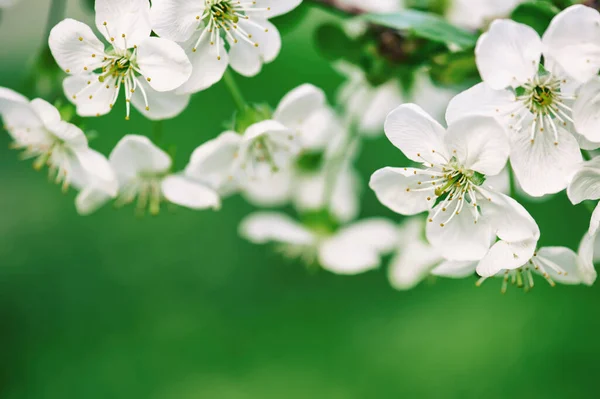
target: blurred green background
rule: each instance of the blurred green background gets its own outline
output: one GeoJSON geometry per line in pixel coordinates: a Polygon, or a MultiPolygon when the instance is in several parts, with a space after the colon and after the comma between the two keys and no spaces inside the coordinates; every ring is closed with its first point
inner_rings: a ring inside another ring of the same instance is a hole
{"type": "MultiPolygon", "coordinates": [[[[322,272],[311,275],[300,263],[282,260],[267,247],[253,246],[237,236],[238,221],[254,209],[237,196],[225,201],[221,212],[163,211],[159,217],[134,218],[132,209],[113,210],[109,205],[91,217],[78,217],[73,206],[74,192],[65,196],[8,147],[9,137],[4,133],[0,139],[0,397],[10,399],[103,398],[185,399],[206,398],[242,399],[367,398],[429,397],[440,398],[529,398],[598,397],[597,375],[600,352],[600,287],[550,287],[538,278],[535,289],[527,295],[513,288],[501,296],[499,281],[489,281],[480,288],[474,287],[475,279],[429,281],[409,292],[397,292],[389,287],[383,269],[355,277],[341,277],[322,272]]],[[[237,79],[249,100],[276,103],[288,90],[308,81],[325,89],[332,99],[341,79],[313,48],[312,31],[327,14],[314,11],[302,25],[285,34],[282,55],[254,79],[237,79]]],[[[0,85],[19,90],[27,72],[23,67],[40,45],[49,0],[24,0],[17,8],[4,12],[0,26],[0,85]]],[[[183,166],[195,147],[220,132],[235,108],[222,83],[195,96],[190,108],[179,118],[165,123],[165,141],[178,146],[176,165],[183,166]]],[[[543,204],[524,203],[542,228],[542,245],[566,245],[575,249],[588,224],[588,210],[571,206],[563,193],[543,204]]],[[[125,133],[150,134],[151,124],[137,114],[127,123],[118,107],[108,116],[86,122],[100,134],[91,144],[106,154],[125,133]]],[[[401,155],[383,138],[365,143],[358,165],[365,180],[378,167],[399,164],[401,155]]],[[[370,191],[364,190],[362,215],[399,218],[380,205],[370,191]]],[[[91,17],[70,0],[69,15],[89,21],[91,17]]]]}

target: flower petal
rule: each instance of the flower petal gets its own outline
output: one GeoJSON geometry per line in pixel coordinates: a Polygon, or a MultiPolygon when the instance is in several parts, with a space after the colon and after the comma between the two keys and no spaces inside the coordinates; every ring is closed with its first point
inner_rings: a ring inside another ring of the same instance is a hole
{"type": "Polygon", "coordinates": [[[224,41],[211,45],[209,34],[205,34],[198,43],[199,35],[203,34],[199,32],[182,45],[192,65],[192,72],[190,78],[182,85],[178,88],[178,92],[183,93],[195,93],[206,89],[210,87],[221,80],[229,63],[229,56],[226,50],[224,41]]]}
{"type": "Polygon", "coordinates": [[[76,198],[75,203],[77,211],[80,215],[87,215],[91,214],[97,210],[109,201],[110,201],[111,197],[107,192],[100,188],[95,186],[85,187],[82,191],[80,191],[76,198]]]}
{"type": "Polygon", "coordinates": [[[146,81],[141,80],[131,98],[131,102],[138,111],[147,118],[151,120],[162,120],[174,118],[183,112],[190,103],[190,94],[178,94],[178,91],[173,91],[161,92],[154,90],[146,81]],[[146,96],[143,94],[142,88],[146,96]]]}
{"type": "Polygon", "coordinates": [[[284,214],[272,212],[256,212],[246,217],[241,223],[239,229],[239,234],[250,241],[257,244],[262,244],[274,242],[297,245],[315,245],[316,238],[312,232],[308,230],[302,225],[284,214]]]}
{"type": "Polygon", "coordinates": [[[421,163],[426,162],[435,164],[450,158],[443,141],[445,130],[442,126],[427,114],[419,107],[413,104],[405,104],[398,107],[389,114],[385,122],[384,128],[386,135],[391,142],[404,153],[406,157],[413,161],[421,163]]]}
{"type": "Polygon", "coordinates": [[[556,62],[569,76],[583,83],[595,76],[600,68],[600,14],[592,8],[581,5],[573,5],[557,15],[551,22],[543,37],[545,64],[550,70],[554,69],[552,65],[556,62]]]}
{"type": "Polygon", "coordinates": [[[540,231],[538,225],[532,217],[522,205],[512,198],[506,195],[481,188],[480,191],[488,198],[480,201],[478,205],[480,206],[482,214],[488,221],[493,226],[493,230],[500,239],[514,243],[531,239],[538,241],[540,235],[540,231]]]}
{"type": "Polygon", "coordinates": [[[61,116],[58,110],[52,105],[46,101],[38,98],[31,101],[31,106],[39,118],[43,123],[45,127],[51,126],[61,121],[61,116]]]}
{"type": "Polygon", "coordinates": [[[4,124],[9,131],[15,128],[39,128],[44,125],[35,112],[28,99],[20,94],[10,89],[0,87],[0,114],[2,117],[4,124]]]}
{"type": "Polygon", "coordinates": [[[510,150],[509,142],[502,126],[493,118],[482,116],[469,116],[457,120],[450,125],[444,140],[449,151],[461,161],[466,168],[479,172],[485,175],[496,175],[503,169],[507,162],[510,150]]]}
{"type": "Polygon", "coordinates": [[[150,12],[150,17],[153,30],[161,37],[178,42],[183,42],[189,39],[200,25],[199,17],[203,15],[205,7],[202,1],[178,0],[153,0],[150,12]]]}
{"type": "MultiPolygon", "coordinates": [[[[541,265],[552,280],[564,284],[581,284],[583,281],[582,277],[578,269],[578,256],[575,252],[568,248],[562,247],[544,247],[539,250],[533,259],[535,265],[541,265]],[[556,267],[560,268],[563,272],[558,273],[555,269],[556,267]]],[[[540,269],[536,270],[541,274],[544,274],[540,269]]]]}
{"type": "Polygon", "coordinates": [[[254,7],[249,9],[251,10],[250,15],[258,15],[264,18],[271,18],[285,14],[291,11],[297,7],[301,4],[302,0],[257,0],[253,3],[254,7]],[[253,9],[261,9],[266,10],[262,12],[253,11],[253,9]]]}
{"type": "Polygon", "coordinates": [[[427,177],[419,174],[420,170],[411,168],[397,168],[388,167],[377,170],[371,177],[369,186],[375,193],[379,201],[385,206],[397,213],[405,215],[414,215],[426,211],[434,204],[433,195],[435,187],[432,185],[429,191],[415,191],[414,188],[419,186],[418,182],[427,177]]]}
{"type": "Polygon", "coordinates": [[[583,163],[580,169],[574,174],[570,183],[567,189],[567,193],[570,200],[575,205],[586,200],[595,200],[600,198],[600,157],[596,157],[591,160],[583,163]]]}
{"type": "Polygon", "coordinates": [[[140,173],[153,173],[158,174],[167,172],[171,168],[172,162],[170,156],[165,152],[156,146],[145,136],[133,135],[126,135],[116,145],[109,157],[110,162],[120,181],[127,180],[135,177],[140,173]]]}
{"type": "Polygon", "coordinates": [[[444,261],[432,270],[431,269],[431,274],[437,276],[451,278],[465,278],[471,276],[475,273],[477,262],[471,261],[444,261]]]}
{"type": "MultiPolygon", "coordinates": [[[[467,209],[463,209],[459,214],[453,215],[453,219],[447,223],[449,217],[448,212],[439,212],[435,218],[430,213],[430,218],[431,222],[427,223],[426,234],[429,241],[441,254],[445,258],[449,260],[466,261],[470,261],[482,259],[486,254],[491,243],[493,232],[489,222],[486,219],[482,218],[475,224],[473,214],[467,209]]],[[[449,204],[448,209],[454,213],[455,206],[449,204]]]]}
{"type": "Polygon", "coordinates": [[[294,177],[292,169],[286,169],[273,174],[265,179],[253,179],[243,182],[243,190],[242,194],[247,201],[256,206],[265,207],[275,207],[282,206],[288,203],[292,196],[294,177]]]}
{"type": "Polygon", "coordinates": [[[49,47],[57,63],[62,70],[72,74],[88,74],[102,65],[104,54],[104,45],[95,35],[89,26],[81,22],[71,19],[65,19],[56,25],[51,31],[49,37],[49,47]]]}
{"type": "Polygon", "coordinates": [[[457,120],[465,116],[475,115],[492,116],[500,119],[501,124],[508,126],[507,119],[501,119],[507,117],[510,111],[514,109],[515,99],[515,95],[509,90],[497,90],[493,89],[485,83],[480,83],[460,93],[450,100],[446,113],[446,120],[448,124],[452,124],[457,120]]]}
{"type": "Polygon", "coordinates": [[[254,19],[252,24],[242,19],[239,22],[239,26],[252,36],[252,44],[240,39],[237,43],[232,44],[229,53],[231,66],[235,71],[244,76],[251,77],[256,75],[260,72],[263,63],[268,63],[274,60],[280,52],[281,46],[281,37],[276,27],[266,20],[254,19]]]}
{"type": "Polygon", "coordinates": [[[495,20],[491,25],[489,31],[480,37],[475,50],[477,66],[484,82],[488,84],[492,89],[500,90],[510,86],[515,87],[521,86],[526,81],[536,75],[543,47],[539,35],[529,26],[509,20],[495,20]]]}
{"type": "Polygon", "coordinates": [[[516,242],[502,241],[496,242],[482,260],[478,264],[476,270],[479,275],[483,277],[491,277],[496,275],[502,270],[510,270],[518,268],[526,264],[534,254],[537,243],[537,239],[530,239],[516,242]]]}
{"type": "Polygon", "coordinates": [[[598,203],[595,208],[590,219],[590,225],[588,230],[588,234],[593,235],[597,235],[598,232],[600,228],[600,203],[598,203]]]}
{"type": "Polygon", "coordinates": [[[170,91],[176,89],[188,80],[192,72],[192,66],[187,56],[181,47],[175,43],[166,39],[154,37],[149,37],[141,42],[138,46],[137,64],[144,77],[153,89],[161,92],[170,91]]]}
{"type": "Polygon", "coordinates": [[[97,28],[104,36],[108,42],[122,49],[132,48],[137,45],[150,36],[151,31],[150,14],[150,5],[148,0],[96,0],[95,5],[95,20],[97,28]]]}
{"type": "Polygon", "coordinates": [[[78,76],[70,76],[64,79],[63,84],[65,95],[77,108],[77,114],[84,117],[99,116],[109,113],[116,99],[117,89],[115,86],[116,81],[113,79],[108,79],[103,82],[98,81],[98,75],[80,75],[78,76]]]}
{"type": "MultiPolygon", "coordinates": [[[[579,91],[577,98],[573,106],[573,119],[576,130],[588,140],[596,143],[600,142],[600,78],[594,78],[582,86],[579,91]]],[[[596,149],[600,144],[595,147],[596,149]]]]}
{"type": "Polygon", "coordinates": [[[101,188],[103,192],[112,197],[117,196],[118,184],[115,173],[106,157],[102,154],[89,148],[86,148],[73,152],[85,174],[85,181],[79,183],[81,187],[92,187],[101,188]]]}
{"type": "Polygon", "coordinates": [[[290,128],[296,128],[299,126],[314,113],[319,111],[326,106],[326,99],[325,94],[322,90],[311,84],[304,84],[288,92],[280,102],[277,108],[273,114],[273,119],[290,128]]]}
{"type": "Polygon", "coordinates": [[[586,285],[591,285],[595,282],[597,275],[594,264],[595,253],[595,247],[598,235],[591,235],[586,232],[581,242],[578,251],[577,267],[579,274],[586,285]]]}
{"type": "Polygon", "coordinates": [[[170,175],[163,180],[161,184],[162,191],[166,199],[172,203],[195,210],[200,210],[209,208],[216,209],[220,208],[221,204],[219,195],[212,189],[200,183],[181,175],[170,175]]]}
{"type": "Polygon", "coordinates": [[[535,136],[535,140],[531,143],[530,136],[525,132],[516,132],[511,135],[511,164],[518,180],[524,191],[531,196],[537,197],[558,192],[566,188],[570,180],[581,164],[582,158],[577,140],[566,130],[559,126],[557,130],[558,141],[549,127],[543,132],[538,131],[535,136]]]}

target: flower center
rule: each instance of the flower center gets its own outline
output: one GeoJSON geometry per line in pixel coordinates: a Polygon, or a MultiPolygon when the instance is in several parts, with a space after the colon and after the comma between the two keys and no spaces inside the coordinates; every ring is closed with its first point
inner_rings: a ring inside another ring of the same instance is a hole
{"type": "Polygon", "coordinates": [[[531,142],[534,142],[536,134],[540,134],[550,129],[554,135],[554,144],[558,146],[558,130],[557,126],[561,125],[565,126],[568,122],[572,122],[572,109],[565,103],[575,97],[566,95],[562,90],[564,84],[567,80],[561,80],[549,73],[543,72],[538,74],[530,81],[516,90],[517,95],[518,111],[510,116],[519,118],[515,125],[510,127],[521,131],[523,121],[531,114],[533,117],[530,133],[531,142]]]}
{"type": "MultiPolygon", "coordinates": [[[[505,270],[503,276],[503,280],[501,288],[501,292],[503,295],[507,291],[509,282],[518,288],[522,288],[526,292],[530,290],[534,287],[533,273],[540,274],[547,281],[550,286],[554,287],[556,284],[549,275],[548,270],[553,270],[556,274],[566,276],[568,273],[561,267],[548,259],[539,257],[536,253],[525,265],[519,268],[511,270],[505,270]]],[[[479,288],[488,277],[481,277],[476,284],[479,288]]]]}
{"type": "Polygon", "coordinates": [[[120,207],[134,202],[137,197],[136,210],[137,215],[143,216],[147,210],[153,215],[157,215],[160,211],[161,203],[165,201],[162,191],[162,182],[164,178],[164,174],[149,173],[147,174],[141,173],[120,189],[119,194],[115,202],[115,207],[120,207]]]}
{"type": "Polygon", "coordinates": [[[221,59],[220,53],[221,49],[221,40],[232,46],[236,44],[241,40],[255,47],[259,47],[259,44],[248,30],[251,26],[268,33],[268,29],[252,20],[249,15],[253,12],[262,12],[270,10],[270,7],[264,8],[255,8],[256,1],[224,0],[205,0],[205,6],[202,15],[197,15],[195,19],[201,22],[199,28],[202,32],[192,50],[196,52],[199,45],[203,38],[208,34],[211,47],[216,45],[217,59],[221,59]],[[246,21],[243,27],[239,25],[240,20],[246,21]]]}

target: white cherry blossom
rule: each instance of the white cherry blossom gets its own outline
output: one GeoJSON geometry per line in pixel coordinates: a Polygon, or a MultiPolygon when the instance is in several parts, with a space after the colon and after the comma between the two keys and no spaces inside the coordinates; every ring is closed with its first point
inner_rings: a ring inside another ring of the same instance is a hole
{"type": "Polygon", "coordinates": [[[41,99],[35,99],[30,101],[20,94],[5,88],[0,88],[0,112],[6,129],[13,140],[12,148],[23,150],[23,159],[34,159],[33,166],[37,171],[48,165],[49,177],[62,186],[65,191],[71,186],[81,190],[93,183],[103,188],[108,196],[115,196],[118,187],[114,183],[114,173],[107,160],[102,154],[89,148],[87,139],[83,131],[76,126],[62,120],[59,111],[52,105],[41,99]]]}
{"type": "Polygon", "coordinates": [[[163,38],[151,37],[149,0],[97,0],[95,4],[96,27],[108,43],[108,47],[98,38],[87,25],[72,19],[65,19],[52,29],[49,39],[49,46],[56,61],[61,68],[70,75],[63,82],[66,97],[76,105],[78,114],[82,116],[100,116],[108,113],[116,103],[122,88],[125,96],[126,119],[129,119],[131,104],[149,119],[166,119],[178,115],[188,104],[189,96],[178,96],[174,91],[189,79],[192,71],[192,66],[183,49],[175,43],[163,38]]]}
{"type": "Polygon", "coordinates": [[[229,65],[237,72],[245,76],[254,76],[260,72],[264,63],[272,62],[280,52],[281,38],[277,28],[267,19],[287,13],[299,5],[301,0],[172,0],[154,0],[151,12],[152,28],[160,36],[181,43],[185,49],[193,65],[193,73],[188,82],[178,90],[183,93],[193,93],[207,88],[220,80],[229,65]]]}
{"type": "MultiPolygon", "coordinates": [[[[577,126],[579,117],[573,112],[573,103],[580,87],[596,75],[600,67],[600,14],[594,9],[580,5],[574,5],[555,16],[542,39],[531,27],[508,20],[497,20],[492,23],[489,31],[481,36],[476,47],[476,60],[483,82],[460,94],[450,101],[446,118],[450,122],[465,115],[482,115],[495,116],[503,125],[509,134],[511,142],[511,164],[522,187],[529,194],[536,197],[561,191],[566,187],[570,178],[582,161],[578,140],[582,141],[572,124],[577,126]],[[540,62],[543,56],[543,67],[540,62]]],[[[576,108],[580,114],[600,114],[596,105],[586,97],[587,103],[576,108]]],[[[589,141],[598,138],[589,136],[589,141]]]]}
{"type": "MultiPolygon", "coordinates": [[[[568,196],[571,201],[575,205],[587,200],[596,200],[600,199],[600,157],[596,157],[589,161],[585,162],[573,177],[567,189],[568,196]]],[[[600,228],[600,204],[598,204],[592,214],[588,233],[593,236],[597,235],[600,228]]]]}
{"type": "Polygon", "coordinates": [[[279,245],[282,253],[288,257],[300,258],[310,265],[316,263],[328,271],[339,274],[351,275],[365,272],[376,268],[380,266],[382,256],[393,249],[397,240],[397,228],[392,222],[379,218],[366,219],[336,230],[327,225],[316,224],[311,226],[301,224],[285,214],[270,212],[258,212],[248,216],[240,225],[240,235],[256,244],[274,243],[279,245]]]}
{"type": "Polygon", "coordinates": [[[508,17],[516,6],[527,0],[479,0],[475,1],[471,0],[450,0],[448,9],[445,14],[448,21],[455,25],[466,29],[475,30],[483,28],[489,23],[495,19],[508,17]]]}
{"type": "Polygon", "coordinates": [[[513,199],[485,185],[486,176],[500,173],[506,162],[509,150],[507,139],[502,128],[493,118],[476,116],[466,117],[450,124],[447,131],[420,108],[412,103],[398,107],[388,116],[385,126],[386,137],[412,161],[421,164],[421,168],[384,168],[377,171],[371,177],[370,185],[381,203],[397,213],[411,216],[428,210],[427,239],[448,260],[477,260],[488,258],[508,269],[519,267],[525,259],[530,258],[536,246],[521,246],[510,244],[528,240],[538,241],[540,229],[527,211],[513,199]]]}
{"type": "MultiPolygon", "coordinates": [[[[109,161],[115,172],[119,190],[115,203],[117,207],[132,203],[137,200],[137,210],[141,215],[147,210],[154,215],[159,214],[162,202],[168,202],[196,210],[211,208],[216,209],[220,207],[220,198],[213,186],[208,172],[206,180],[202,180],[201,173],[204,164],[199,160],[194,161],[183,174],[172,174],[172,161],[170,156],[151,142],[147,137],[135,135],[127,135],[121,139],[109,156],[109,161]]],[[[78,211],[82,214],[88,214],[93,212],[111,199],[105,191],[98,187],[93,186],[83,191],[77,202],[78,211]]]]}

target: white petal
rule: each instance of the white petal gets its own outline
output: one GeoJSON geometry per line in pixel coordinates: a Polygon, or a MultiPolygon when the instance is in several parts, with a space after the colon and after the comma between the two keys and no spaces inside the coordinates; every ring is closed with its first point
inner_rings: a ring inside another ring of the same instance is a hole
{"type": "Polygon", "coordinates": [[[293,189],[294,177],[292,170],[283,170],[273,174],[269,177],[265,179],[250,179],[243,184],[243,195],[246,200],[256,206],[265,207],[275,207],[282,206],[289,202],[291,198],[293,189]]]}
{"type": "Polygon", "coordinates": [[[538,34],[531,27],[509,20],[495,20],[487,33],[483,34],[478,41],[475,52],[477,65],[482,78],[491,88],[499,90],[510,86],[517,87],[531,78],[538,72],[538,67],[542,51],[542,43],[538,34]]]}
{"type": "Polygon", "coordinates": [[[10,89],[0,87],[0,113],[4,122],[4,125],[10,130],[13,128],[21,127],[26,128],[38,128],[43,126],[42,122],[39,118],[30,104],[29,100],[20,94],[10,89]]]}
{"type": "Polygon", "coordinates": [[[192,72],[192,66],[187,56],[182,48],[177,44],[169,40],[155,37],[150,37],[141,42],[138,47],[137,63],[144,77],[153,89],[161,92],[175,90],[188,80],[192,72]]]}
{"type": "Polygon", "coordinates": [[[523,206],[511,197],[497,192],[481,189],[487,199],[482,199],[479,204],[483,215],[493,227],[495,233],[500,239],[512,242],[517,242],[531,239],[535,240],[539,239],[540,233],[539,227],[535,221],[523,206]]]}
{"type": "Polygon", "coordinates": [[[79,76],[70,76],[64,79],[63,84],[65,95],[77,108],[77,114],[84,117],[105,115],[110,112],[116,92],[115,83],[114,79],[108,79],[103,82],[98,81],[98,75],[81,75],[79,76]]]}
{"type": "Polygon", "coordinates": [[[202,1],[186,0],[153,0],[150,15],[153,30],[161,37],[178,42],[183,42],[189,39],[201,23],[196,17],[202,16],[205,8],[202,1]]]}
{"type": "Polygon", "coordinates": [[[265,18],[271,18],[285,14],[291,11],[297,7],[301,4],[302,0],[257,0],[253,3],[254,7],[249,8],[250,10],[257,9],[262,9],[267,10],[260,13],[256,11],[250,11],[250,15],[259,15],[265,18]]]}
{"type": "Polygon", "coordinates": [[[411,95],[412,101],[419,106],[436,120],[440,122],[444,120],[444,115],[446,111],[448,104],[453,97],[457,94],[457,90],[453,88],[447,88],[435,85],[426,71],[422,70],[418,70],[414,76],[414,81],[411,90],[411,95]]]}
{"type": "Polygon", "coordinates": [[[325,93],[320,89],[310,84],[303,84],[286,94],[280,102],[277,108],[273,114],[273,119],[290,128],[296,128],[301,125],[314,113],[319,111],[326,106],[326,100],[325,93]]]}
{"type": "Polygon", "coordinates": [[[109,157],[110,162],[120,181],[130,179],[135,177],[140,173],[154,173],[158,174],[167,172],[171,167],[172,162],[170,156],[151,142],[147,137],[135,135],[126,135],[116,145],[109,157]]]}
{"type": "Polygon", "coordinates": [[[107,202],[111,199],[111,196],[102,189],[94,186],[89,187],[85,188],[77,195],[75,202],[76,207],[77,211],[80,215],[88,215],[94,212],[101,207],[107,202]]]}
{"type": "Polygon", "coordinates": [[[49,37],[49,47],[57,63],[62,70],[72,74],[88,74],[102,65],[104,54],[104,44],[95,36],[90,27],[83,23],[72,19],[65,19],[56,25],[51,31],[49,37]]]}
{"type": "Polygon", "coordinates": [[[477,262],[469,261],[444,261],[432,270],[431,274],[436,276],[452,278],[465,278],[470,276],[474,274],[477,266],[477,262]]]}
{"type": "Polygon", "coordinates": [[[219,41],[219,43],[212,45],[210,43],[210,34],[204,34],[201,40],[196,47],[201,32],[198,32],[182,45],[192,65],[192,73],[189,79],[183,85],[179,87],[178,92],[183,93],[193,93],[205,90],[221,80],[229,63],[229,56],[225,48],[224,41],[219,41]]]}
{"type": "MultiPolygon", "coordinates": [[[[564,284],[581,284],[583,281],[582,277],[579,272],[577,263],[578,261],[578,255],[570,249],[563,247],[544,247],[539,250],[533,260],[535,264],[541,263],[545,270],[552,280],[564,284]],[[557,266],[565,272],[558,273],[555,269],[547,265],[557,266]]],[[[541,273],[541,269],[537,271],[541,273]]]]}
{"type": "Polygon", "coordinates": [[[59,111],[52,105],[46,101],[42,99],[35,99],[31,101],[31,106],[39,118],[43,123],[46,127],[51,126],[61,121],[61,117],[59,111]]]}
{"type": "Polygon", "coordinates": [[[232,167],[241,142],[241,136],[233,132],[224,132],[216,138],[206,142],[193,151],[190,161],[185,170],[185,175],[193,179],[207,184],[214,189],[223,194],[231,191],[226,189],[232,184],[232,167]]]}
{"type": "Polygon", "coordinates": [[[567,193],[569,198],[574,205],[586,200],[595,200],[600,198],[600,157],[596,157],[591,160],[584,163],[578,171],[574,175],[567,189],[567,193]]]}
{"type": "Polygon", "coordinates": [[[515,95],[509,90],[497,90],[493,89],[485,83],[480,83],[460,93],[450,100],[446,113],[446,120],[448,124],[452,124],[457,120],[465,116],[476,115],[500,117],[509,113],[511,109],[514,109],[515,95]]]}
{"type": "MultiPolygon", "coordinates": [[[[573,121],[578,133],[582,134],[588,140],[596,143],[600,142],[600,78],[594,78],[581,87],[576,100],[573,106],[573,121]]],[[[598,148],[599,144],[593,148],[598,148]]]]}
{"type": "Polygon", "coordinates": [[[586,233],[581,242],[578,251],[578,272],[583,281],[587,285],[591,285],[595,282],[597,275],[594,264],[595,253],[595,245],[598,236],[586,233]]]}
{"type": "Polygon", "coordinates": [[[95,187],[99,189],[101,188],[104,193],[111,197],[117,196],[118,186],[116,176],[107,158],[102,154],[89,148],[85,149],[76,151],[74,154],[86,175],[85,180],[81,185],[85,187],[95,187]]]}
{"type": "Polygon", "coordinates": [[[437,266],[443,259],[438,251],[423,239],[423,231],[424,227],[422,218],[410,218],[401,225],[400,232],[400,247],[397,253],[390,263],[388,270],[388,279],[394,288],[400,290],[405,290],[413,288],[429,274],[431,270],[437,266]]]}
{"type": "Polygon", "coordinates": [[[302,124],[297,126],[297,130],[296,134],[301,143],[302,148],[306,151],[328,151],[330,146],[333,145],[339,135],[343,135],[347,132],[343,131],[345,129],[334,110],[329,107],[323,107],[310,115],[304,120],[302,124]]]}
{"type": "Polygon", "coordinates": [[[104,36],[108,42],[122,49],[132,48],[137,45],[150,36],[151,31],[150,14],[150,5],[148,0],[96,0],[95,5],[95,20],[97,28],[104,36]]]}
{"type": "Polygon", "coordinates": [[[547,127],[545,131],[536,133],[533,144],[527,132],[513,133],[511,139],[511,162],[517,178],[524,191],[530,195],[537,197],[558,192],[566,188],[570,180],[582,162],[582,156],[576,139],[571,134],[561,127],[557,127],[558,135],[558,141],[555,140],[552,129],[547,127]]]}
{"type": "Polygon", "coordinates": [[[395,224],[383,219],[368,219],[342,229],[332,237],[324,241],[319,250],[319,260],[324,269],[340,274],[357,274],[379,267],[381,255],[392,250],[398,239],[398,234],[395,224]]]}
{"type": "Polygon", "coordinates": [[[595,208],[592,214],[590,221],[590,225],[588,230],[588,234],[593,235],[597,235],[598,232],[600,227],[600,203],[598,203],[595,208]]]}
{"type": "MultiPolygon", "coordinates": [[[[440,212],[434,219],[430,213],[431,222],[427,223],[426,233],[429,241],[441,254],[445,259],[458,261],[469,260],[478,260],[484,257],[490,246],[492,235],[492,229],[489,223],[483,217],[475,224],[473,214],[467,209],[463,209],[459,214],[455,215],[451,221],[447,223],[446,222],[449,217],[449,212],[440,212]]],[[[456,208],[453,204],[447,207],[451,211],[456,208]]]]}
{"type": "Polygon", "coordinates": [[[270,242],[284,243],[298,245],[313,245],[316,239],[312,232],[308,230],[303,226],[286,215],[273,212],[257,212],[250,215],[243,220],[240,225],[239,230],[240,235],[252,242],[258,244],[264,244],[270,242]]]}
{"type": "Polygon", "coordinates": [[[337,179],[336,184],[333,190],[331,201],[330,212],[341,222],[348,222],[356,218],[360,211],[360,195],[362,187],[360,176],[351,166],[346,166],[340,173],[337,179]]]}
{"type": "Polygon", "coordinates": [[[398,106],[405,102],[401,92],[400,83],[394,79],[376,87],[372,87],[366,81],[363,90],[353,91],[351,101],[349,104],[349,110],[361,115],[359,129],[361,133],[371,137],[378,136],[383,132],[383,128],[388,114],[398,106]]]}
{"type": "Polygon", "coordinates": [[[162,120],[174,118],[183,112],[189,104],[190,98],[190,94],[178,94],[178,91],[174,91],[160,92],[153,89],[144,79],[140,80],[135,92],[131,98],[131,102],[140,113],[151,120],[162,120]],[[146,94],[145,99],[141,88],[146,94]]]}
{"type": "Polygon", "coordinates": [[[509,142],[504,130],[494,118],[479,116],[469,116],[457,120],[450,125],[444,140],[449,151],[461,161],[466,168],[479,172],[485,175],[496,175],[503,169],[506,164],[510,150],[509,142]]]}
{"type": "Polygon", "coordinates": [[[161,184],[162,191],[166,199],[172,203],[195,210],[200,210],[209,208],[216,209],[220,208],[220,197],[214,190],[202,184],[180,175],[170,175],[163,180],[161,184]]]}
{"type": "Polygon", "coordinates": [[[418,182],[427,178],[427,176],[416,174],[419,170],[411,168],[395,168],[387,167],[377,170],[371,177],[369,186],[375,193],[379,201],[385,206],[398,213],[405,215],[414,215],[425,211],[433,205],[434,201],[434,188],[432,185],[430,191],[414,191],[414,187],[419,187],[418,182]]]}
{"type": "Polygon", "coordinates": [[[556,63],[573,78],[583,82],[595,76],[600,68],[600,14],[592,8],[581,5],[574,5],[564,10],[554,18],[543,36],[545,64],[552,69],[552,64],[556,63]]]}
{"type": "Polygon", "coordinates": [[[279,33],[275,26],[266,20],[254,19],[252,24],[242,19],[239,22],[239,26],[252,35],[251,43],[246,42],[245,40],[239,39],[237,43],[232,44],[229,53],[231,66],[235,71],[244,76],[251,77],[256,75],[260,72],[263,63],[268,63],[274,60],[277,56],[281,48],[281,38],[279,33]],[[261,28],[254,25],[259,24],[261,28]]]}
{"type": "Polygon", "coordinates": [[[517,242],[500,241],[496,242],[482,260],[478,264],[476,270],[479,275],[483,277],[490,277],[496,275],[502,270],[510,270],[518,268],[526,264],[534,254],[537,243],[537,239],[531,239],[517,242]]]}
{"type": "Polygon", "coordinates": [[[59,121],[49,126],[48,125],[48,130],[57,138],[61,141],[68,145],[72,149],[79,150],[83,150],[88,148],[88,142],[84,132],[77,126],[63,121],[59,121]]]}
{"type": "Polygon", "coordinates": [[[449,159],[448,153],[444,144],[443,139],[445,132],[444,128],[419,107],[413,104],[406,104],[398,107],[388,115],[385,124],[385,133],[389,140],[398,148],[403,152],[406,157],[416,162],[422,163],[425,161],[431,163],[438,163],[444,159],[449,159]]]}

